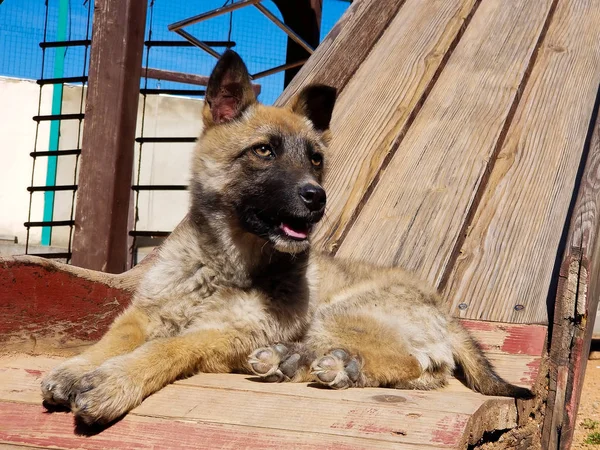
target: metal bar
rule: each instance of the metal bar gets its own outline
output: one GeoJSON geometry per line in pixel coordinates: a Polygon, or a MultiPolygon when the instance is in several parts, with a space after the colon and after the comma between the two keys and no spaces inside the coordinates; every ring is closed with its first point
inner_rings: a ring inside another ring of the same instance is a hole
{"type": "Polygon", "coordinates": [[[282,22],[265,7],[259,3],[255,3],[254,6],[258,9],[268,18],[274,23],[292,39],[302,47],[310,54],[313,55],[314,49],[284,23],[282,22]]]}
{"type": "Polygon", "coordinates": [[[30,253],[27,255],[32,256],[43,257],[49,259],[70,259],[72,254],[73,253],[65,252],[57,252],[53,253],[30,253]]]}
{"type": "Polygon", "coordinates": [[[35,121],[40,121],[63,120],[79,120],[83,119],[85,115],[82,113],[78,113],[74,114],[56,114],[44,115],[34,116],[33,119],[35,121]]]}
{"type": "Polygon", "coordinates": [[[231,12],[249,5],[256,4],[262,0],[243,0],[245,1],[235,2],[230,5],[222,7],[173,23],[168,26],[169,31],[177,31],[182,28],[199,22],[204,20],[222,15],[231,12]]]}
{"type": "Polygon", "coordinates": [[[138,191],[182,191],[187,190],[188,186],[186,185],[133,185],[131,190],[138,191]]]}
{"type": "Polygon", "coordinates": [[[30,152],[30,156],[34,158],[39,157],[50,157],[54,156],[54,157],[74,155],[81,155],[81,149],[74,149],[72,150],[62,150],[42,151],[30,152]]]}
{"type": "Polygon", "coordinates": [[[46,192],[67,191],[73,191],[77,190],[78,186],[76,185],[55,185],[51,186],[33,186],[27,187],[27,192],[46,192]]]}
{"type": "Polygon", "coordinates": [[[37,84],[42,85],[54,84],[73,83],[85,83],[89,80],[87,76],[76,76],[74,77],[63,77],[49,78],[37,80],[37,84]]]}
{"type": "Polygon", "coordinates": [[[55,226],[73,226],[75,222],[73,220],[69,220],[57,221],[54,220],[50,221],[39,221],[25,222],[24,225],[26,227],[34,227],[55,226]]]}
{"type": "MultiPolygon", "coordinates": [[[[145,46],[150,47],[195,47],[195,45],[188,41],[159,40],[145,40],[145,46]]],[[[205,44],[211,47],[220,47],[231,48],[236,46],[236,42],[232,41],[201,41],[205,44]]]]}
{"type": "Polygon", "coordinates": [[[134,145],[147,8],[148,0],[95,0],[93,29],[86,108],[86,118],[81,147],[86,149],[81,158],[75,217],[77,225],[74,230],[72,263],[76,266],[113,273],[121,273],[127,268],[128,216],[128,206],[130,202],[134,155],[134,145]],[[112,170],[99,170],[108,167],[112,170]]]}
{"type": "Polygon", "coordinates": [[[72,41],[65,40],[61,40],[45,42],[40,42],[39,45],[42,49],[49,48],[62,48],[80,46],[87,46],[91,45],[91,40],[86,39],[84,40],[70,40],[72,41]]]}
{"type": "Polygon", "coordinates": [[[154,95],[163,94],[178,95],[201,96],[205,95],[206,91],[203,89],[157,89],[143,88],[139,90],[141,95],[154,95]]]}
{"type": "Polygon", "coordinates": [[[129,231],[129,235],[135,237],[166,237],[170,235],[172,233],[169,231],[149,231],[131,230],[133,231],[129,231]]]}
{"type": "Polygon", "coordinates": [[[140,143],[193,143],[197,141],[197,137],[139,137],[135,139],[135,142],[140,143]]]}
{"type": "Polygon", "coordinates": [[[201,41],[193,36],[189,33],[185,31],[180,29],[176,29],[175,32],[196,46],[218,59],[221,55],[210,47],[206,45],[201,41]]]}
{"type": "Polygon", "coordinates": [[[293,63],[284,64],[255,74],[251,76],[253,80],[261,78],[286,70],[300,66],[304,64],[307,60],[298,61],[293,63]]]}

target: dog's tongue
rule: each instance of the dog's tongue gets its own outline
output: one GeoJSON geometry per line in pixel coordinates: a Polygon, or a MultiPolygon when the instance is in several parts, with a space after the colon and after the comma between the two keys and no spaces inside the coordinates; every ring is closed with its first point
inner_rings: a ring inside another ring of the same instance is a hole
{"type": "Polygon", "coordinates": [[[279,226],[284,232],[287,235],[294,238],[301,239],[306,239],[308,235],[308,229],[295,229],[291,228],[288,224],[283,223],[279,226]]]}

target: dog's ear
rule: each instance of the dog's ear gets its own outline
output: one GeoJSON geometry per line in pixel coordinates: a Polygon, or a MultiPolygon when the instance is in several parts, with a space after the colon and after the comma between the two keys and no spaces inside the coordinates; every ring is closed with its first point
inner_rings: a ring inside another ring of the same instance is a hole
{"type": "Polygon", "coordinates": [[[251,79],[245,64],[239,55],[231,50],[227,50],[218,61],[209,78],[205,98],[205,119],[206,125],[226,123],[238,117],[251,104],[257,102],[251,83],[251,79]]]}
{"type": "Polygon", "coordinates": [[[307,117],[313,124],[316,130],[323,132],[329,129],[330,122],[336,99],[337,90],[333,87],[320,84],[312,84],[307,86],[291,100],[290,106],[293,112],[307,117]]]}

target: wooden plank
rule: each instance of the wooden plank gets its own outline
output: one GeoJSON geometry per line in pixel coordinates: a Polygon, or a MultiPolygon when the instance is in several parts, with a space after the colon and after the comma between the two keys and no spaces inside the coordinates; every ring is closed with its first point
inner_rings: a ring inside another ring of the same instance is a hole
{"type": "Polygon", "coordinates": [[[542,356],[546,348],[546,343],[547,327],[542,325],[533,325],[511,324],[495,322],[489,322],[469,320],[461,320],[461,324],[471,332],[486,353],[514,354],[525,355],[529,355],[538,358],[542,356]]]}
{"type": "Polygon", "coordinates": [[[400,0],[355,0],[349,7],[306,63],[277,100],[276,105],[282,106],[303,87],[311,83],[323,83],[337,88],[339,93],[343,90],[346,84],[363,61],[404,2],[400,0]]]}
{"type": "MultiPolygon", "coordinates": [[[[182,72],[162,70],[163,69],[147,68],[141,68],[141,76],[153,79],[196,85],[203,86],[207,86],[209,77],[207,76],[203,76],[182,72]]],[[[252,88],[257,97],[261,92],[261,85],[259,84],[252,83],[252,88]]]]}
{"type": "MultiPolygon", "coordinates": [[[[473,414],[486,402],[492,400],[497,401],[499,405],[509,405],[513,402],[504,398],[486,396],[473,392],[456,380],[447,388],[435,391],[423,391],[380,389],[355,389],[340,391],[310,387],[305,383],[263,383],[253,376],[238,374],[219,374],[203,373],[174,383],[178,385],[223,391],[234,397],[238,391],[248,393],[264,394],[291,397],[292,402],[295,398],[311,399],[320,402],[331,402],[342,401],[375,406],[383,404],[407,405],[412,408],[473,414]]],[[[61,359],[44,357],[17,356],[0,358],[0,399],[6,401],[14,401],[35,403],[40,401],[39,384],[43,375],[62,361],[61,359]]]]}
{"type": "Polygon", "coordinates": [[[96,0],[94,7],[94,21],[86,105],[75,219],[76,225],[74,233],[72,264],[81,267],[113,273],[121,273],[127,269],[127,224],[133,166],[133,152],[138,105],[139,89],[147,5],[147,0],[96,0]]]}
{"type": "MultiPolygon", "coordinates": [[[[377,440],[352,438],[336,435],[303,433],[277,430],[268,427],[254,428],[237,425],[226,425],[189,420],[172,420],[131,415],[100,432],[87,433],[83,428],[73,433],[73,419],[70,414],[60,413],[47,414],[40,405],[1,402],[0,407],[0,442],[47,448],[103,450],[108,448],[133,450],[140,449],[274,449],[289,448],[310,450],[327,449],[357,450],[362,449],[389,449],[398,448],[395,444],[377,440]]],[[[439,446],[402,445],[409,450],[420,448],[448,448],[439,446]]]]}
{"type": "MultiPolygon", "coordinates": [[[[473,203],[478,186],[485,174],[507,119],[549,13],[552,2],[548,0],[535,2],[524,0],[489,0],[480,5],[415,120],[404,137],[399,136],[400,144],[340,247],[337,256],[357,258],[384,265],[399,265],[416,272],[434,285],[439,285],[456,243],[463,232],[463,225],[473,203]]],[[[375,63],[370,70],[380,70],[375,63]]]]}
{"type": "Polygon", "coordinates": [[[419,109],[422,101],[444,65],[448,52],[460,38],[462,30],[477,2],[473,0],[453,0],[445,2],[424,2],[417,0],[408,0],[338,98],[332,120],[333,135],[326,163],[328,172],[325,181],[328,197],[327,213],[314,238],[315,245],[329,252],[335,251],[365,194],[390,155],[397,146],[398,137],[403,135],[419,109]]]}
{"type": "MultiPolygon", "coordinates": [[[[516,425],[516,411],[514,401],[508,398],[488,397],[468,391],[465,387],[456,383],[445,390],[429,392],[382,389],[356,389],[345,391],[335,391],[308,387],[304,384],[268,384],[248,381],[246,375],[201,374],[167,387],[149,398],[131,414],[213,422],[260,427],[266,424],[272,428],[332,434],[340,433],[386,440],[388,434],[393,435],[394,427],[406,420],[417,431],[408,433],[401,442],[422,441],[424,434],[433,433],[430,437],[433,444],[444,443],[448,445],[470,439],[476,442],[485,431],[509,428],[516,425]],[[325,405],[317,408],[325,411],[312,421],[316,405],[325,405]],[[210,414],[199,405],[211,404],[210,414]],[[235,411],[231,411],[231,404],[237,404],[235,411]],[[260,411],[255,411],[257,401],[260,405],[260,411]],[[293,417],[286,417],[293,410],[293,417]]],[[[44,373],[61,360],[55,358],[33,357],[15,355],[2,358],[0,365],[0,400],[5,401],[35,403],[40,402],[39,383],[44,373]]],[[[402,435],[406,430],[395,430],[402,435]]]]}
{"type": "MultiPolygon", "coordinates": [[[[77,351],[79,346],[99,339],[119,312],[128,304],[133,288],[130,278],[114,277],[98,272],[87,271],[40,258],[30,257],[21,257],[0,260],[0,309],[0,341],[3,347],[0,352],[14,350],[34,352],[47,352],[67,354],[77,351]]],[[[137,275],[141,274],[142,270],[136,270],[137,275]]]]}
{"type": "Polygon", "coordinates": [[[600,123],[599,116],[600,91],[596,98],[595,113],[593,117],[584,152],[585,165],[578,190],[577,198],[571,216],[564,254],[561,266],[554,310],[552,344],[550,351],[550,372],[548,406],[550,413],[546,415],[543,432],[543,443],[550,448],[569,449],[572,442],[579,401],[598,307],[598,297],[600,293],[600,243],[598,237],[600,227],[598,212],[600,208],[600,123]]]}
{"type": "Polygon", "coordinates": [[[600,2],[594,1],[560,2],[548,31],[488,182],[447,285],[446,296],[453,314],[466,318],[523,323],[546,323],[548,290],[556,271],[555,262],[571,201],[600,78],[600,40],[596,37],[600,24],[600,2]],[[467,305],[466,309],[457,308],[460,303],[467,305]]]}

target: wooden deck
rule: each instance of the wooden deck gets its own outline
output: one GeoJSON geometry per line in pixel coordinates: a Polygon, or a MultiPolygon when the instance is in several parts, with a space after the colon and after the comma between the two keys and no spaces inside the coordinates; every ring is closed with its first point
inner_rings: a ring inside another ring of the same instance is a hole
{"type": "Polygon", "coordinates": [[[428,392],[370,389],[335,392],[304,385],[260,384],[246,376],[203,374],[181,381],[152,396],[123,420],[92,437],[77,434],[69,414],[43,412],[37,387],[42,374],[58,361],[47,354],[64,354],[99,337],[115,314],[126,304],[137,277],[136,273],[114,276],[70,268],[32,258],[0,262],[0,340],[11,352],[0,358],[0,446],[70,448],[464,448],[481,440],[497,440],[501,431],[517,427],[527,433],[513,448],[568,449],[599,294],[600,122],[596,122],[600,76],[600,0],[356,0],[279,99],[281,105],[308,82],[322,82],[338,87],[339,97],[332,122],[333,139],[328,160],[328,213],[317,234],[316,246],[335,255],[409,268],[436,286],[445,297],[448,310],[474,332],[501,374],[513,382],[536,387],[538,398],[532,403],[476,395],[456,381],[442,391],[428,392]]]}
{"type": "MultiPolygon", "coordinates": [[[[487,397],[473,392],[454,379],[444,390],[429,392],[382,389],[356,389],[336,391],[300,384],[267,384],[247,375],[200,374],[177,382],[146,399],[142,405],[113,426],[99,433],[94,430],[74,429],[73,416],[64,412],[47,413],[42,407],[39,384],[44,373],[60,362],[61,358],[12,354],[0,358],[0,443],[23,446],[69,449],[133,448],[181,449],[185,448],[322,449],[463,448],[478,441],[486,431],[517,427],[517,408],[513,398],[487,397]]],[[[505,326],[479,322],[464,322],[485,344],[488,354],[503,376],[520,385],[532,386],[537,377],[546,330],[541,326],[526,327],[521,325],[505,326]]]]}

